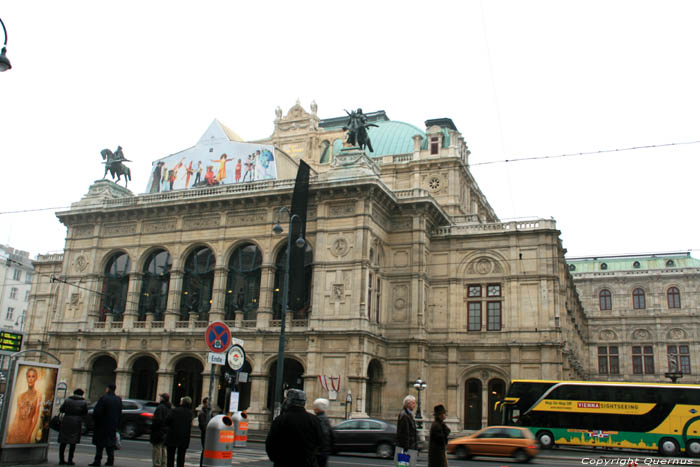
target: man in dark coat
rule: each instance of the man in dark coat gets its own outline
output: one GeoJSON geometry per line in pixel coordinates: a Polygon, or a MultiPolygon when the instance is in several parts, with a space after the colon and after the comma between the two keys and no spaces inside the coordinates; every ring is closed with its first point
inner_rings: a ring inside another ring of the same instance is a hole
{"type": "Polygon", "coordinates": [[[115,394],[116,385],[111,383],[107,385],[106,392],[98,401],[93,410],[94,429],[93,438],[93,443],[96,447],[96,451],[94,461],[88,466],[100,466],[102,457],[103,450],[107,450],[107,461],[104,466],[114,466],[114,452],[117,442],[117,431],[119,428],[122,409],[122,399],[115,394]]]}
{"type": "Polygon", "coordinates": [[[153,467],[166,467],[167,458],[166,453],[165,441],[167,430],[165,423],[166,419],[172,408],[170,401],[170,395],[163,392],[160,396],[160,401],[153,415],[151,428],[150,441],[153,446],[152,451],[153,467]]]}
{"type": "Polygon", "coordinates": [[[416,406],[416,400],[414,396],[408,395],[403,399],[403,407],[399,415],[397,425],[397,437],[395,453],[395,463],[399,453],[406,453],[410,455],[410,467],[416,466],[418,445],[417,432],[417,428],[413,413],[416,406]]]}
{"type": "Polygon", "coordinates": [[[192,423],[194,416],[192,409],[192,399],[186,396],[181,399],[180,405],[171,411],[166,418],[167,433],[165,442],[167,450],[167,467],[174,467],[175,463],[175,459],[177,456],[177,467],[184,467],[186,452],[189,446],[192,423]]]}
{"type": "Polygon", "coordinates": [[[306,397],[305,392],[297,389],[288,389],[286,398],[281,414],[273,421],[266,439],[266,452],[275,467],[318,467],[317,459],[323,436],[318,418],[305,410],[306,397]]]}
{"type": "Polygon", "coordinates": [[[88,405],[86,400],[82,397],[85,392],[81,389],[76,389],[73,393],[61,406],[59,410],[63,415],[58,440],[60,444],[59,451],[59,465],[75,465],[73,459],[76,446],[80,441],[82,430],[83,417],[88,414],[88,405]],[[69,449],[68,462],[65,461],[65,448],[68,443],[69,449]]]}
{"type": "Polygon", "coordinates": [[[322,434],[322,443],[320,447],[318,457],[317,455],[319,467],[326,467],[327,465],[329,455],[332,453],[334,444],[334,434],[329,421],[328,417],[325,413],[329,406],[329,400],[324,398],[314,400],[313,407],[314,412],[318,418],[320,423],[322,434]]]}
{"type": "Polygon", "coordinates": [[[439,404],[434,407],[434,421],[431,426],[430,433],[429,444],[428,467],[448,467],[446,452],[448,437],[451,431],[444,422],[447,412],[443,405],[439,404]]]}
{"type": "Polygon", "coordinates": [[[209,398],[205,397],[202,401],[201,408],[198,415],[198,423],[200,434],[202,449],[200,456],[200,467],[202,466],[203,462],[203,454],[205,447],[206,432],[207,426],[212,417],[211,410],[209,406],[209,398]]]}

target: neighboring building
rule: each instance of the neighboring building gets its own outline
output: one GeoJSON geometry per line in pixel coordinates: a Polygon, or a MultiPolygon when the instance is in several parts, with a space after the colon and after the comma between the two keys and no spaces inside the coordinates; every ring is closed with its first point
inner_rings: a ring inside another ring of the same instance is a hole
{"type": "Polygon", "coordinates": [[[29,252],[18,250],[6,245],[0,245],[0,282],[2,286],[0,290],[0,328],[18,331],[24,331],[26,316],[30,298],[30,291],[32,284],[34,271],[32,262],[29,258],[29,252]]]}
{"type": "Polygon", "coordinates": [[[571,258],[567,261],[588,319],[590,340],[589,344],[590,380],[668,382],[673,373],[683,373],[678,382],[700,384],[700,298],[700,260],[691,257],[689,252],[636,255],[571,258]]]}
{"type": "MultiPolygon", "coordinates": [[[[328,395],[319,377],[340,377],[338,397],[329,410],[331,417],[343,417],[346,394],[351,393],[353,414],[395,420],[405,394],[414,393],[413,382],[420,377],[429,384],[421,396],[426,416],[437,402],[448,406],[452,428],[473,429],[493,422],[493,402],[502,396],[511,378],[583,378],[586,364],[586,319],[565,262],[562,244],[554,220],[500,222],[470,173],[468,146],[450,119],[427,120],[425,129],[389,119],[384,112],[367,113],[374,153],[343,147],[345,118],[319,119],[314,103],[310,114],[297,103],[284,117],[279,109],[271,138],[244,144],[237,135],[215,120],[196,146],[155,162],[145,194],[137,195],[107,180],[94,183],[83,199],[57,215],[68,230],[64,254],[37,257],[36,274],[57,277],[54,283],[42,281],[35,291],[28,344],[56,354],[62,360],[62,375],[71,387],[85,387],[92,401],[103,392],[104,383],[115,380],[121,395],[150,399],[167,390],[175,399],[190,394],[197,402],[214,387],[214,403],[223,406],[223,367],[209,368],[203,332],[211,321],[226,321],[234,336],[245,341],[247,382],[240,384],[240,400],[254,427],[265,427],[270,422],[281,315],[281,293],[286,253],[286,237],[272,234],[281,206],[289,207],[299,158],[312,165],[302,273],[311,283],[287,318],[285,385],[305,388],[309,399],[328,395]]],[[[286,233],[288,216],[281,219],[286,233]]]]}

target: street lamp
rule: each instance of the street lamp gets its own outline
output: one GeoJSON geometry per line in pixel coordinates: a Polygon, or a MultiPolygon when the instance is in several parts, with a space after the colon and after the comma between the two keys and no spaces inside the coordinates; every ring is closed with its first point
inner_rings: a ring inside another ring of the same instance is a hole
{"type": "MultiPolygon", "coordinates": [[[[277,235],[283,234],[283,229],[280,223],[281,214],[284,210],[290,215],[289,222],[287,246],[283,287],[282,292],[282,308],[280,324],[280,331],[276,372],[276,377],[274,411],[275,418],[281,412],[282,392],[282,384],[284,364],[286,311],[288,306],[289,278],[291,251],[292,226],[295,219],[302,223],[301,217],[296,214],[292,214],[288,208],[283,206],[279,209],[277,221],[273,228],[273,232],[277,235]]],[[[303,248],[306,244],[300,230],[299,236],[294,244],[299,248],[303,248]]]]}
{"type": "Polygon", "coordinates": [[[11,65],[9,60],[6,56],[7,32],[4,23],[0,17],[0,24],[2,27],[4,34],[4,44],[0,52],[0,73],[11,69],[11,65]]]}
{"type": "Polygon", "coordinates": [[[423,419],[421,409],[421,391],[425,390],[427,385],[425,381],[423,381],[420,377],[412,384],[417,391],[417,410],[416,417],[418,421],[418,428],[423,429],[423,419]]]}

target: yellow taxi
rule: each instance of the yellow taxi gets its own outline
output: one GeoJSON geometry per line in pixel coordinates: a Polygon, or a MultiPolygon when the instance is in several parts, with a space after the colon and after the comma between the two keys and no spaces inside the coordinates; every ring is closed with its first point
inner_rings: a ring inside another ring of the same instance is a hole
{"type": "Polygon", "coordinates": [[[528,429],[514,426],[491,426],[480,430],[471,435],[450,440],[447,447],[447,452],[455,455],[461,459],[468,459],[474,456],[512,457],[519,462],[528,462],[538,454],[539,450],[536,440],[528,429]]]}

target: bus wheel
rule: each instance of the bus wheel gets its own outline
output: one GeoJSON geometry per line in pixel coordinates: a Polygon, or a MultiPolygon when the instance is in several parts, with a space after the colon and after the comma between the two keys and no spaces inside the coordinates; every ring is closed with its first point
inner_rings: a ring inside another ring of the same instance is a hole
{"type": "Polygon", "coordinates": [[[700,457],[700,441],[696,440],[690,440],[686,445],[686,453],[691,457],[700,457]]]}
{"type": "Polygon", "coordinates": [[[552,433],[548,431],[542,431],[537,433],[537,438],[540,445],[541,449],[546,450],[552,449],[554,445],[554,439],[552,433]]]}
{"type": "Polygon", "coordinates": [[[662,455],[667,456],[674,456],[678,455],[679,451],[679,447],[676,441],[672,439],[668,438],[662,438],[659,443],[659,451],[662,455]]]}

